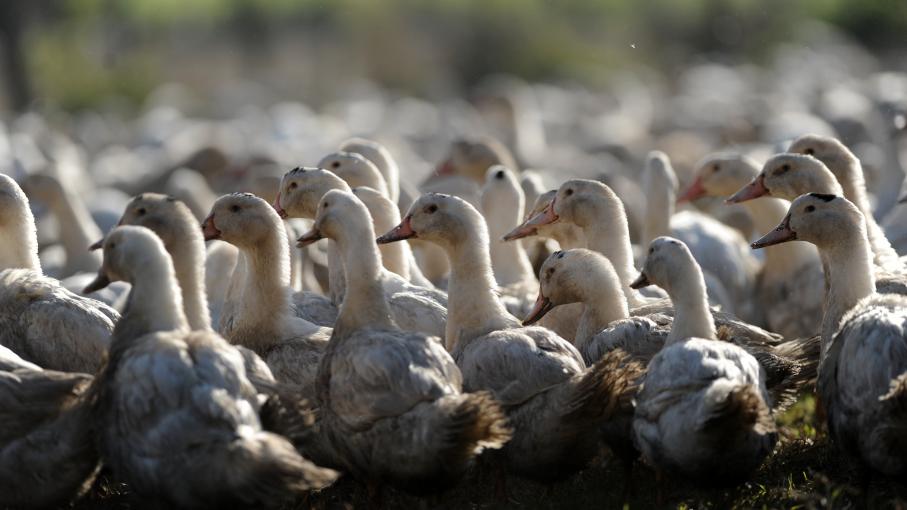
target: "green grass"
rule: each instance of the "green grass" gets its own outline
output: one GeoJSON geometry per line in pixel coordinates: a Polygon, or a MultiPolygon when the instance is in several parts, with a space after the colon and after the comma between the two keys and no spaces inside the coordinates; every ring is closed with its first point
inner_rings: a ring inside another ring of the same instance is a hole
{"type": "MultiPolygon", "coordinates": [[[[804,399],[778,419],[782,438],[775,453],[748,482],[729,489],[703,489],[679,480],[667,480],[661,488],[663,504],[658,504],[659,488],[652,471],[638,463],[633,472],[633,494],[626,506],[622,500],[625,476],[620,464],[605,454],[584,471],[559,484],[546,486],[513,478],[507,480],[508,501],[497,499],[494,472],[486,465],[479,465],[454,489],[428,500],[422,500],[391,489],[384,489],[381,499],[384,508],[551,509],[567,508],[630,509],[670,508],[685,509],[804,509],[907,508],[907,485],[877,476],[869,480],[861,468],[831,447],[815,416],[815,403],[811,396],[804,399]]],[[[312,508],[327,509],[368,508],[369,500],[365,485],[346,476],[330,488],[285,506],[285,510],[312,508]]],[[[103,479],[93,491],[74,508],[95,510],[134,507],[135,503],[123,487],[103,479]]]]}

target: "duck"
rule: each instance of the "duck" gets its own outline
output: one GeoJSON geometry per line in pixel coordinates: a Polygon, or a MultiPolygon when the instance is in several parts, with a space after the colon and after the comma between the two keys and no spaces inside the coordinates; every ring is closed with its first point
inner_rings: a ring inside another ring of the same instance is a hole
{"type": "MultiPolygon", "coordinates": [[[[774,196],[791,201],[804,193],[813,192],[844,196],[843,185],[823,162],[811,154],[783,153],[774,156],[765,162],[760,173],[750,184],[733,195],[727,200],[735,203],[764,196],[774,196]]],[[[871,214],[865,216],[874,256],[874,262],[881,270],[891,274],[900,274],[905,271],[905,267],[871,214]]],[[[865,194],[865,187],[851,182],[848,187],[859,189],[865,194]]]]}
{"type": "MultiPolygon", "coordinates": [[[[577,335],[574,342],[588,365],[593,364],[609,352],[620,349],[640,363],[647,364],[663,347],[677,315],[673,307],[665,307],[647,314],[630,311],[626,303],[619,278],[609,261],[598,253],[583,248],[554,252],[540,268],[538,297],[532,312],[523,319],[523,325],[531,325],[561,306],[578,303],[584,305],[584,312],[578,322],[577,335]]],[[[777,414],[796,402],[802,390],[815,380],[819,358],[819,337],[815,335],[787,340],[777,341],[766,332],[725,313],[709,309],[717,329],[718,339],[736,344],[754,355],[767,374],[766,384],[772,398],[772,411],[777,414]]]]}
{"type": "Polygon", "coordinates": [[[219,325],[223,309],[235,270],[238,266],[239,258],[239,250],[231,244],[217,240],[212,240],[207,243],[205,255],[205,288],[207,293],[209,308],[209,314],[212,325],[219,325]]]}
{"type": "Polygon", "coordinates": [[[351,187],[367,186],[377,190],[384,196],[389,197],[387,184],[382,174],[372,162],[359,153],[342,151],[325,155],[315,167],[328,170],[342,179],[351,187]]]}
{"type": "Polygon", "coordinates": [[[518,168],[516,160],[510,150],[502,143],[495,138],[484,136],[476,137],[461,137],[456,139],[450,144],[447,155],[438,165],[432,180],[438,177],[445,177],[456,176],[465,180],[470,180],[479,185],[484,182],[488,168],[494,165],[501,165],[507,168],[517,170],[518,168]]]}
{"type": "MultiPolygon", "coordinates": [[[[830,171],[822,162],[813,156],[789,153],[775,154],[765,162],[760,173],[751,182],[726,200],[732,203],[739,203],[765,196],[776,197],[791,201],[805,193],[813,192],[830,195],[843,196],[843,188],[830,171]]],[[[877,273],[875,282],[881,292],[907,294],[907,278],[904,274],[904,266],[897,258],[896,254],[892,257],[888,250],[893,251],[884,235],[875,238],[867,220],[867,230],[873,252],[873,260],[877,273]]],[[[828,274],[827,266],[828,262],[824,257],[823,252],[819,250],[824,274],[828,274]]]]}
{"type": "Polygon", "coordinates": [[[508,312],[495,292],[489,252],[489,238],[484,219],[475,207],[459,197],[435,193],[423,195],[414,202],[399,225],[377,239],[378,243],[396,242],[415,237],[437,244],[447,253],[452,269],[449,284],[449,298],[445,345],[462,372],[465,392],[488,391],[504,406],[514,434],[501,451],[503,466],[516,475],[542,481],[563,479],[586,465],[596,453],[600,429],[623,400],[636,390],[637,366],[624,362],[625,353],[615,352],[592,367],[587,367],[581,355],[571,343],[545,328],[521,326],[519,320],[508,312]]]}
{"type": "Polygon", "coordinates": [[[824,407],[830,433],[837,446],[875,471],[891,476],[903,476],[907,469],[907,445],[902,441],[907,428],[907,314],[907,297],[900,294],[885,294],[878,291],[874,281],[873,254],[866,221],[858,206],[841,196],[810,192],[797,198],[791,203],[788,213],[778,226],[753,244],[756,249],[796,240],[812,243],[826,256],[829,286],[822,326],[822,358],[816,390],[824,407]]]}
{"type": "Polygon", "coordinates": [[[80,497],[89,490],[100,468],[99,456],[94,446],[93,423],[88,396],[92,378],[89,374],[46,370],[21,358],[9,349],[0,346],[0,420],[4,424],[0,437],[0,506],[20,508],[46,508],[64,506],[80,497]]]}
{"type": "Polygon", "coordinates": [[[104,239],[102,266],[95,281],[85,291],[100,288],[111,281],[126,280],[132,284],[130,301],[114,333],[109,359],[96,377],[97,392],[93,405],[98,421],[99,447],[104,462],[139,495],[157,502],[184,508],[209,508],[212,504],[273,507],[308,490],[322,488],[337,478],[337,472],[318,467],[300,455],[288,438],[263,430],[260,418],[261,398],[248,378],[239,352],[214,332],[191,331],[184,313],[173,264],[160,239],[144,226],[120,226],[104,239]]]}
{"type": "MultiPolygon", "coordinates": [[[[397,326],[403,330],[421,333],[439,337],[444,335],[447,321],[447,310],[445,306],[430,299],[425,299],[420,295],[407,291],[405,287],[396,292],[387,290],[400,287],[401,282],[399,276],[382,267],[376,275],[376,280],[381,286],[392,317],[397,326]]],[[[367,226],[373,226],[367,208],[348,206],[332,213],[333,221],[342,222],[348,230],[355,232],[364,232],[367,226]]],[[[367,251],[374,242],[374,236],[369,237],[344,235],[326,237],[334,241],[339,252],[358,249],[367,251]]],[[[302,236],[298,241],[297,246],[302,247],[322,239],[302,236]]],[[[327,207],[333,205],[333,201],[321,199],[320,206],[327,207]]],[[[359,269],[357,265],[349,265],[349,267],[359,269]]],[[[330,190],[335,191],[352,192],[345,190],[330,190]]]]}
{"type": "MultiPolygon", "coordinates": [[[[522,223],[502,237],[503,241],[508,242],[535,237],[553,240],[562,251],[575,248],[585,248],[586,240],[584,231],[571,222],[557,222],[549,224],[527,226],[526,223],[536,216],[544,212],[556,194],[558,190],[550,190],[538,195],[532,207],[528,209],[524,216],[522,223]]],[[[550,329],[563,338],[570,339],[577,338],[577,328],[581,317],[584,312],[584,305],[580,303],[574,303],[557,307],[544,315],[538,322],[540,326],[550,329]]]]}
{"type": "MultiPolygon", "coordinates": [[[[286,173],[282,181],[280,189],[273,205],[278,214],[284,217],[312,219],[319,200],[326,192],[335,189],[350,191],[350,186],[341,178],[326,170],[313,168],[298,167],[286,173]]],[[[387,297],[403,292],[409,293],[421,300],[426,300],[447,307],[447,294],[436,287],[421,287],[393,274],[386,274],[382,281],[387,297]]],[[[330,264],[331,260],[340,261],[335,241],[328,239],[328,251],[331,301],[338,306],[342,301],[344,290],[344,267],[339,263],[330,264]]]]}
{"type": "Polygon", "coordinates": [[[59,224],[60,242],[66,254],[66,263],[61,269],[59,276],[65,277],[84,272],[95,273],[100,266],[100,257],[87,249],[94,239],[100,238],[101,233],[81,199],[71,191],[66,190],[58,179],[49,173],[30,174],[23,182],[22,188],[30,198],[47,206],[59,224]]]}
{"type": "Polygon", "coordinates": [[[422,495],[454,485],[483,450],[501,448],[509,439],[510,433],[504,411],[487,392],[462,393],[462,374],[438,337],[399,329],[380,281],[384,272],[366,207],[350,191],[330,190],[320,201],[312,230],[302,236],[300,242],[309,243],[326,237],[336,240],[345,266],[358,268],[348,274],[346,295],[326,353],[320,364],[318,384],[319,433],[326,437],[336,455],[327,462],[371,483],[388,483],[422,495]]]}
{"type": "Polygon", "coordinates": [[[342,142],[339,147],[341,152],[354,153],[359,154],[372,163],[378,170],[381,174],[387,186],[387,197],[392,203],[397,204],[400,196],[399,173],[400,175],[399,167],[391,152],[382,144],[373,140],[357,137],[353,137],[342,142]]]}
{"type": "Polygon", "coordinates": [[[205,240],[218,239],[232,244],[240,250],[242,267],[234,272],[234,277],[218,330],[231,343],[249,348],[265,360],[277,381],[299,385],[303,394],[310,395],[314,388],[317,367],[331,334],[330,329],[298,317],[294,311],[289,289],[289,251],[286,233],[276,212],[262,199],[249,193],[234,193],[219,197],[202,226],[205,240]]]}
{"type": "MultiPolygon", "coordinates": [[[[860,210],[867,222],[867,230],[876,260],[877,265],[890,272],[897,273],[906,271],[904,264],[890,243],[883,230],[875,219],[868,196],[863,169],[860,161],[847,147],[836,138],[808,133],[791,142],[788,152],[813,156],[823,163],[841,185],[843,196],[855,204],[860,210]]],[[[808,190],[819,192],[823,190],[808,190]]]]}
{"type": "MultiPolygon", "coordinates": [[[[148,192],[136,196],[127,205],[117,225],[136,225],[148,228],[160,238],[172,260],[178,285],[180,289],[184,313],[191,331],[213,331],[206,290],[205,243],[194,214],[188,205],[172,196],[148,192]]],[[[237,345],[237,349],[243,357],[247,374],[258,389],[269,390],[276,382],[267,364],[250,349],[237,345]]],[[[103,238],[90,247],[94,250],[103,248],[103,238]]]]}
{"type": "MultiPolygon", "coordinates": [[[[414,285],[427,288],[434,288],[432,282],[425,277],[417,263],[409,243],[393,243],[379,247],[382,263],[386,269],[409,281],[414,285]]],[[[376,231],[386,231],[398,224],[401,218],[396,204],[376,190],[366,186],[352,188],[353,193],[365,204],[369,212],[376,231]]]]}
{"type": "Polygon", "coordinates": [[[642,271],[632,286],[659,285],[667,291],[677,311],[672,327],[663,347],[648,363],[644,382],[636,398],[636,410],[633,421],[634,439],[644,458],[656,471],[677,474],[706,485],[732,485],[744,480],[756,470],[772,451],[778,439],[777,429],[771,411],[770,397],[765,382],[766,374],[754,356],[735,344],[718,341],[714,322],[709,309],[703,275],[691,252],[680,240],[660,236],[651,242],[642,271]]]}
{"type": "MultiPolygon", "coordinates": [[[[796,338],[812,336],[818,333],[821,320],[825,289],[825,284],[819,257],[815,248],[803,243],[792,243],[767,248],[755,289],[757,308],[761,309],[768,329],[777,332],[786,338],[796,338]]],[[[728,197],[758,175],[761,166],[751,158],[735,153],[714,153],[704,157],[695,167],[695,180],[678,200],[679,202],[694,201],[703,197],[728,197]]],[[[766,232],[775,226],[786,214],[789,202],[775,197],[741,203],[759,231],[766,232]]]]}
{"type": "Polygon", "coordinates": [[[110,343],[110,337],[119,313],[108,305],[74,293],[63,287],[60,281],[43,275],[38,256],[35,222],[26,195],[14,180],[0,173],[0,234],[8,241],[0,244],[0,344],[10,349],[24,359],[46,369],[67,372],[93,373],[98,369],[110,343]]]}
{"type": "Polygon", "coordinates": [[[668,156],[660,151],[651,151],[647,156],[643,176],[644,188],[647,199],[647,211],[640,246],[648,246],[653,239],[668,234],[685,242],[702,268],[711,296],[729,295],[730,300],[721,303],[722,309],[752,322],[761,323],[757,308],[750,299],[756,284],[756,277],[761,265],[748,248],[748,244],[739,231],[709,216],[695,211],[685,210],[674,213],[678,185],[677,178],[668,156]]]}
{"type": "Polygon", "coordinates": [[[491,241],[489,246],[493,272],[499,289],[509,311],[518,316],[525,315],[531,305],[537,283],[529,257],[520,240],[505,242],[502,238],[521,222],[525,198],[517,177],[511,170],[499,165],[494,165],[488,169],[485,182],[481,191],[482,212],[485,218],[491,241]]]}

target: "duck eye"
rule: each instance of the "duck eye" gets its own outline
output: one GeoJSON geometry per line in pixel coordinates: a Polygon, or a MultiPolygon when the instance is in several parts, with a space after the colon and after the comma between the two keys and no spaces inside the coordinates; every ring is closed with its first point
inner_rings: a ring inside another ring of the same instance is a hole
{"type": "Polygon", "coordinates": [[[568,196],[569,196],[573,194],[573,189],[568,189],[565,191],[565,195],[568,196]]]}
{"type": "Polygon", "coordinates": [[[144,208],[141,208],[137,209],[136,213],[138,216],[142,216],[146,214],[146,209],[144,208]]]}
{"type": "Polygon", "coordinates": [[[650,247],[648,251],[648,252],[650,255],[654,253],[654,247],[650,247]]]}
{"type": "Polygon", "coordinates": [[[326,202],[323,203],[323,208],[327,209],[330,205],[330,203],[326,201],[326,202]]]}
{"type": "Polygon", "coordinates": [[[299,185],[295,182],[291,182],[289,185],[289,189],[296,189],[298,186],[299,185]]]}
{"type": "Polygon", "coordinates": [[[438,209],[438,206],[434,204],[430,204],[432,205],[427,206],[424,210],[426,213],[431,214],[435,213],[438,209]]]}
{"type": "Polygon", "coordinates": [[[229,209],[230,211],[235,213],[239,212],[241,208],[240,207],[239,205],[233,204],[235,205],[231,205],[229,209]]]}
{"type": "Polygon", "coordinates": [[[497,179],[504,179],[505,176],[505,172],[502,170],[500,170],[496,172],[495,177],[497,179]]]}
{"type": "Polygon", "coordinates": [[[815,206],[811,205],[809,205],[804,208],[805,212],[809,213],[814,211],[815,210],[815,206]]]}
{"type": "Polygon", "coordinates": [[[808,155],[812,155],[814,154],[814,150],[812,148],[808,148],[803,152],[808,155]]]}
{"type": "Polygon", "coordinates": [[[114,249],[116,247],[116,243],[114,242],[112,242],[108,244],[108,248],[110,249],[114,249]]]}
{"type": "Polygon", "coordinates": [[[341,164],[340,163],[339,161],[333,161],[331,165],[332,168],[335,169],[339,168],[341,164]]]}
{"type": "Polygon", "coordinates": [[[554,274],[555,273],[555,269],[556,268],[552,267],[548,269],[547,274],[550,276],[554,274]]]}
{"type": "Polygon", "coordinates": [[[715,163],[713,167],[713,171],[716,172],[720,171],[721,168],[719,164],[715,163]]]}

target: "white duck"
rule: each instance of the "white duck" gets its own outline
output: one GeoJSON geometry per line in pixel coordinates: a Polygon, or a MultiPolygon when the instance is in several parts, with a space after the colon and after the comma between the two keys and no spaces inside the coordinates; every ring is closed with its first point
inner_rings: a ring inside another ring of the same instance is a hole
{"type": "Polygon", "coordinates": [[[876,293],[871,246],[866,230],[866,221],[856,205],[841,197],[811,193],[793,200],[788,214],[778,227],[753,244],[755,249],[792,240],[803,240],[816,245],[826,258],[829,287],[822,327],[823,355],[817,387],[820,398],[825,407],[830,430],[838,445],[850,454],[860,458],[873,469],[891,476],[903,476],[907,469],[907,446],[903,441],[907,428],[907,310],[907,299],[902,295],[876,293]]]}
{"type": "MultiPolygon", "coordinates": [[[[556,252],[545,261],[540,271],[539,296],[534,309],[524,321],[524,325],[531,324],[563,305],[582,303],[585,311],[580,318],[575,344],[588,364],[594,363],[613,350],[621,349],[640,362],[647,363],[661,350],[671,330],[677,310],[673,307],[660,307],[653,313],[638,315],[644,309],[637,309],[632,316],[622,292],[621,283],[609,261],[598,253],[583,248],[556,252]]],[[[738,345],[755,356],[767,374],[766,384],[774,402],[773,410],[777,412],[796,402],[800,390],[815,379],[818,364],[819,338],[814,336],[779,343],[766,332],[725,313],[713,310],[709,311],[717,328],[718,339],[738,345]]]]}
{"type": "Polygon", "coordinates": [[[530,309],[537,283],[528,255],[519,239],[511,242],[504,241],[503,237],[521,222],[524,205],[524,194],[515,174],[510,170],[500,165],[494,165],[488,169],[485,182],[481,191],[481,199],[482,211],[488,227],[490,240],[490,254],[494,276],[508,310],[518,316],[524,315],[530,309]]]}
{"type": "Polygon", "coordinates": [[[69,372],[93,373],[98,367],[109,344],[111,333],[119,315],[115,310],[95,300],[77,295],[63,288],[59,281],[42,275],[37,252],[37,240],[34,220],[25,194],[10,177],[0,174],[0,235],[4,240],[0,245],[0,345],[6,346],[23,358],[44,368],[69,372]]]}
{"type": "MultiPolygon", "coordinates": [[[[758,308],[762,310],[768,328],[788,338],[807,337],[817,333],[821,322],[825,285],[820,260],[815,248],[803,243],[793,243],[766,249],[764,262],[758,277],[756,287],[758,308]]],[[[701,197],[728,197],[758,175],[760,168],[756,162],[745,156],[732,153],[715,153],[705,157],[697,164],[695,180],[678,201],[696,200],[701,197]]],[[[766,232],[775,226],[786,214],[788,203],[782,199],[766,198],[742,203],[759,232],[766,232]]]]}
{"type": "MultiPolygon", "coordinates": [[[[841,196],[843,192],[841,186],[830,171],[822,162],[810,155],[785,153],[773,156],[765,162],[761,171],[751,182],[729,198],[729,202],[737,203],[765,196],[769,196],[792,200],[803,194],[812,192],[824,194],[841,196]]],[[[867,220],[867,228],[876,268],[876,285],[879,292],[890,293],[907,294],[907,277],[904,273],[904,267],[882,233],[881,237],[872,237],[872,230],[867,220]]],[[[826,275],[828,262],[820,249],[820,255],[826,275]]]]}
{"type": "Polygon", "coordinates": [[[647,211],[640,246],[647,247],[656,237],[669,235],[679,239],[686,244],[703,270],[711,296],[717,296],[726,291],[732,300],[730,309],[727,303],[722,303],[724,309],[730,313],[734,313],[747,320],[759,322],[757,308],[751,299],[760,265],[759,261],[755,258],[739,231],[711,217],[695,211],[686,210],[674,213],[677,196],[677,178],[667,155],[659,151],[651,151],[647,157],[644,173],[644,188],[647,199],[647,211]],[[720,285],[713,283],[715,277],[720,285]]]}
{"type": "Polygon", "coordinates": [[[396,161],[388,149],[383,145],[376,141],[367,139],[354,137],[345,141],[340,144],[340,151],[359,154],[368,160],[378,169],[387,185],[387,198],[396,204],[399,200],[400,191],[399,182],[399,169],[396,161]]]}
{"type": "MultiPolygon", "coordinates": [[[[440,337],[444,336],[447,319],[447,310],[443,305],[404,289],[398,292],[389,292],[388,289],[401,287],[400,277],[382,267],[375,276],[377,283],[380,284],[392,318],[398,327],[404,331],[415,332],[440,337]]],[[[331,211],[332,220],[343,224],[346,228],[341,235],[327,237],[336,243],[338,250],[342,253],[348,253],[357,250],[368,252],[374,244],[374,230],[367,208],[350,206],[345,198],[340,198],[341,206],[338,211],[331,211]],[[364,234],[367,230],[372,233],[368,236],[353,234],[364,234]]],[[[300,248],[323,238],[317,228],[310,231],[307,236],[300,237],[298,241],[300,248]]],[[[330,208],[335,201],[322,199],[319,208],[330,208]]],[[[345,264],[352,272],[361,270],[358,265],[345,264]]],[[[330,190],[324,197],[332,193],[350,193],[342,190],[330,190]]]]}
{"type": "Polygon", "coordinates": [[[666,471],[678,473],[705,484],[733,484],[747,478],[772,451],[778,438],[765,383],[765,373],[755,358],[742,348],[729,343],[716,341],[716,329],[709,310],[702,273],[689,250],[681,241],[661,236],[652,242],[640,277],[633,283],[634,287],[656,284],[668,291],[676,310],[674,323],[663,348],[649,363],[644,384],[637,397],[637,408],[633,424],[635,441],[645,459],[659,472],[666,471]]]}
{"type": "MultiPolygon", "coordinates": [[[[896,274],[907,272],[904,265],[886,237],[884,232],[875,219],[868,196],[861,162],[845,145],[835,138],[809,134],[797,138],[791,145],[787,152],[810,155],[821,161],[841,185],[843,196],[856,205],[864,216],[867,224],[867,231],[876,262],[883,269],[896,274]]],[[[811,189],[810,191],[822,193],[826,191],[811,189]]]]}
{"type": "MultiPolygon", "coordinates": [[[[416,261],[409,243],[393,243],[393,244],[379,246],[382,262],[385,268],[401,276],[415,285],[428,288],[435,287],[422,273],[416,261]]],[[[360,186],[351,190],[368,208],[375,230],[383,232],[388,230],[399,223],[401,218],[399,210],[396,205],[378,191],[370,187],[360,186]]]]}
{"type": "MultiPolygon", "coordinates": [[[[554,240],[562,250],[577,248],[586,248],[586,238],[582,229],[572,223],[566,222],[558,222],[542,225],[526,226],[526,222],[545,211],[556,194],[558,190],[550,190],[539,195],[532,207],[527,211],[524,217],[524,222],[505,235],[502,239],[507,242],[537,236],[541,238],[554,240]]],[[[580,318],[584,312],[584,306],[580,303],[573,303],[568,305],[560,306],[546,314],[539,320],[539,325],[553,330],[560,336],[567,339],[577,339],[577,328],[580,318]]]]}
{"type": "Polygon", "coordinates": [[[339,467],[371,482],[385,482],[421,494],[456,483],[476,456],[485,448],[499,449],[510,437],[503,411],[487,393],[463,394],[460,371],[437,337],[398,330],[380,281],[384,274],[367,209],[351,192],[332,190],[320,200],[313,229],[301,238],[307,243],[324,237],[336,240],[345,266],[357,268],[347,278],[347,291],[329,346],[320,366],[318,386],[319,433],[326,437],[334,453],[326,464],[339,467]]]}
{"type": "Polygon", "coordinates": [[[332,331],[296,316],[292,307],[289,284],[289,253],[285,230],[279,218],[267,202],[251,194],[232,194],[223,196],[216,201],[203,225],[205,240],[220,239],[236,246],[242,254],[241,263],[245,266],[234,273],[233,294],[229,295],[218,331],[232,343],[250,348],[265,360],[278,381],[298,384],[308,396],[313,388],[318,365],[332,331]]]}
{"type": "Polygon", "coordinates": [[[110,359],[96,378],[97,391],[96,404],[102,457],[118,477],[139,494],[165,504],[187,508],[207,508],[214,505],[273,506],[308,489],[321,488],[336,479],[336,472],[319,468],[299,455],[288,439],[263,430],[259,416],[261,398],[246,375],[242,355],[219,336],[209,332],[189,332],[172,263],[160,239],[145,227],[126,226],[115,229],[104,241],[104,262],[96,280],[89,288],[104,287],[109,281],[126,280],[132,284],[130,301],[112,339],[110,359]]]}
{"type": "Polygon", "coordinates": [[[319,168],[328,170],[344,180],[350,187],[367,186],[379,191],[382,195],[389,197],[386,180],[376,166],[362,155],[357,153],[341,151],[329,154],[322,158],[316,166],[319,168]]]}
{"type": "Polygon", "coordinates": [[[495,284],[491,271],[487,230],[481,213],[461,198],[439,194],[426,194],[413,203],[400,225],[377,240],[382,243],[417,237],[439,245],[448,255],[452,269],[449,285],[449,312],[445,342],[461,370],[466,391],[488,390],[505,406],[515,435],[502,451],[510,469],[521,476],[544,480],[563,478],[583,467],[596,452],[597,432],[627,393],[634,391],[632,382],[638,374],[637,365],[623,366],[623,353],[618,353],[587,369],[578,351],[568,342],[547,329],[535,327],[522,328],[517,319],[508,313],[494,291],[495,284]]]}
{"type": "MultiPolygon", "coordinates": [[[[284,176],[274,207],[281,216],[313,219],[320,198],[329,191],[334,189],[346,191],[351,190],[346,182],[327,170],[307,168],[297,168],[290,171],[284,176]]],[[[448,298],[444,292],[434,288],[419,287],[393,275],[387,275],[383,282],[386,297],[402,292],[410,293],[422,300],[428,300],[446,307],[448,298]]],[[[328,250],[331,300],[338,305],[342,301],[344,270],[342,264],[329,261],[339,262],[340,259],[336,243],[328,239],[328,250]]]]}
{"type": "Polygon", "coordinates": [[[0,420],[3,424],[0,434],[0,506],[22,508],[47,508],[63,506],[85,493],[90,487],[100,467],[98,455],[94,443],[94,422],[87,397],[92,378],[88,374],[59,372],[43,369],[24,360],[8,349],[0,345],[0,420]]]}

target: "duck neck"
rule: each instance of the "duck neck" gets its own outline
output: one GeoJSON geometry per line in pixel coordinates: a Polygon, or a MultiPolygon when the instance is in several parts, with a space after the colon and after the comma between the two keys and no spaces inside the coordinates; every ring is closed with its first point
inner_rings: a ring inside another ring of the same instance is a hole
{"type": "Polygon", "coordinates": [[[875,281],[871,250],[864,230],[859,228],[849,232],[843,229],[835,245],[822,251],[827,261],[826,278],[829,286],[825,306],[825,314],[822,327],[823,353],[831,341],[839,326],[842,317],[861,300],[875,293],[875,281]]]}
{"type": "Polygon", "coordinates": [[[333,304],[339,307],[343,302],[345,291],[345,275],[342,260],[342,255],[334,240],[328,239],[327,253],[328,259],[328,268],[329,290],[330,298],[333,304]]]}
{"type": "MultiPolygon", "coordinates": [[[[283,332],[281,328],[287,318],[293,315],[290,308],[289,289],[290,276],[288,244],[285,231],[281,226],[275,226],[261,243],[244,248],[246,267],[244,277],[244,285],[236,317],[237,327],[247,331],[253,331],[258,334],[252,335],[263,342],[276,340],[283,332]]],[[[260,353],[271,345],[245,345],[260,353]]]]}
{"type": "Polygon", "coordinates": [[[342,337],[362,328],[396,329],[391,317],[390,309],[385,297],[381,280],[383,270],[373,228],[365,217],[357,226],[348,221],[337,241],[344,267],[350,269],[347,273],[345,296],[335,326],[335,334],[342,337]]]}
{"type": "Polygon", "coordinates": [[[674,308],[674,318],[672,328],[666,343],[676,342],[691,338],[717,339],[714,322],[709,308],[706,288],[702,272],[698,265],[693,262],[691,267],[680,272],[676,275],[676,279],[667,290],[674,308]]]}
{"type": "Polygon", "coordinates": [[[647,206],[642,238],[639,245],[646,247],[657,237],[671,235],[670,220],[674,214],[675,208],[676,194],[672,188],[665,183],[650,183],[647,193],[647,206]]]}
{"type": "Polygon", "coordinates": [[[446,327],[446,345],[449,350],[464,348],[472,339],[492,331],[517,326],[517,321],[509,315],[495,293],[496,286],[491,269],[487,232],[480,228],[474,228],[462,241],[446,248],[451,264],[451,271],[448,284],[448,319],[446,327]]]}
{"type": "Polygon", "coordinates": [[[489,247],[491,263],[496,281],[499,286],[504,286],[527,281],[533,278],[532,266],[528,256],[520,240],[508,242],[501,241],[498,236],[493,235],[489,247]]]}
{"type": "Polygon", "coordinates": [[[583,209],[577,217],[577,223],[583,230],[587,239],[588,248],[600,253],[610,260],[621,282],[622,288],[630,307],[641,306],[644,302],[642,296],[629,286],[638,274],[633,264],[633,256],[629,233],[629,229],[622,205],[618,204],[619,214],[609,214],[599,202],[590,202],[588,207],[583,209]]]}
{"type": "Polygon", "coordinates": [[[587,248],[585,240],[581,238],[579,234],[582,230],[574,228],[558,228],[553,230],[551,236],[558,244],[561,249],[564,250],[580,248],[587,248]]]}
{"type": "Polygon", "coordinates": [[[211,322],[204,282],[205,266],[204,256],[205,252],[204,242],[200,236],[192,236],[195,238],[168,247],[174,264],[176,277],[180,287],[185,313],[191,330],[211,330],[211,322]]]}
{"type": "Polygon", "coordinates": [[[605,282],[589,282],[593,284],[584,288],[581,302],[584,304],[584,310],[579,323],[576,334],[576,345],[584,345],[600,332],[605,329],[614,321],[629,318],[628,305],[619,285],[609,285],[605,282]]]}
{"type": "MultiPolygon", "coordinates": [[[[378,245],[381,263],[385,269],[396,274],[409,281],[411,277],[409,262],[409,242],[396,242],[378,245]]],[[[396,226],[400,221],[399,215],[392,212],[388,213],[380,209],[373,212],[372,216],[372,224],[374,231],[381,232],[387,232],[396,226]]]]}
{"type": "MultiPolygon", "coordinates": [[[[788,278],[793,273],[801,270],[805,263],[813,264],[818,260],[814,247],[807,243],[783,243],[765,248],[765,262],[763,268],[763,278],[768,282],[777,281],[788,278]]],[[[748,200],[741,204],[750,216],[758,232],[768,232],[774,229],[787,213],[789,205],[786,201],[774,198],[765,197],[757,200],[748,200]]]]}
{"type": "Polygon", "coordinates": [[[100,255],[96,252],[88,252],[86,248],[103,235],[92,219],[90,214],[80,199],[64,189],[60,189],[58,197],[49,204],[60,225],[60,241],[67,255],[68,260],[85,257],[97,259],[97,265],[100,266],[100,255]]]}
{"type": "Polygon", "coordinates": [[[188,330],[189,326],[183,311],[182,300],[172,263],[166,254],[161,253],[159,256],[151,257],[142,264],[132,279],[129,297],[122,317],[115,328],[127,330],[130,338],[120,340],[132,340],[147,334],[161,331],[188,330]]]}
{"type": "Polygon", "coordinates": [[[22,269],[28,269],[40,273],[42,272],[38,254],[37,234],[34,219],[26,204],[24,217],[18,220],[12,217],[9,221],[13,224],[8,226],[4,225],[2,230],[9,230],[12,235],[4,242],[0,243],[0,270],[13,268],[22,269]]]}

